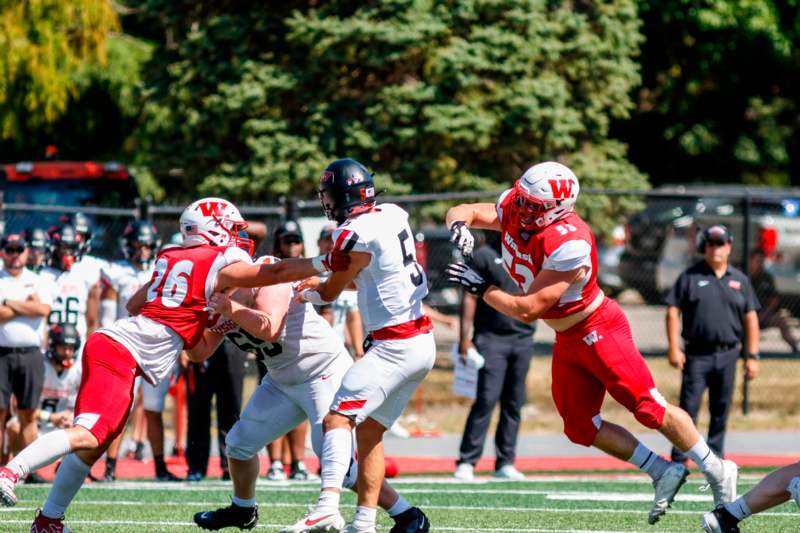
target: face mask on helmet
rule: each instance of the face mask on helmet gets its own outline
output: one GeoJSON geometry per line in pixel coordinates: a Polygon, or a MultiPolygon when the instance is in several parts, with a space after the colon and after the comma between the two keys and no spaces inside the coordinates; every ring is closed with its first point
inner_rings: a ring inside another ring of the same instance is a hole
{"type": "Polygon", "coordinates": [[[70,368],[74,363],[74,355],[78,350],[80,346],[80,338],[74,326],[69,324],[56,324],[50,327],[49,340],[49,345],[47,355],[51,360],[65,368],[70,368]]]}
{"type": "Polygon", "coordinates": [[[552,200],[541,200],[526,194],[524,191],[518,190],[515,193],[515,205],[518,223],[522,228],[531,231],[535,230],[542,226],[541,222],[545,214],[556,208],[560,205],[560,201],[552,200]]]}
{"type": "Polygon", "coordinates": [[[183,237],[184,246],[193,246],[201,244],[209,244],[215,246],[236,246],[252,251],[255,245],[249,238],[240,236],[240,232],[246,229],[247,225],[234,205],[222,198],[204,198],[193,203],[185,209],[180,218],[180,230],[183,237]]]}
{"type": "Polygon", "coordinates": [[[370,211],[375,206],[376,196],[372,175],[363,165],[352,159],[342,159],[331,163],[323,172],[320,178],[320,187],[318,191],[318,196],[324,212],[327,218],[341,224],[350,216],[370,211]]]}

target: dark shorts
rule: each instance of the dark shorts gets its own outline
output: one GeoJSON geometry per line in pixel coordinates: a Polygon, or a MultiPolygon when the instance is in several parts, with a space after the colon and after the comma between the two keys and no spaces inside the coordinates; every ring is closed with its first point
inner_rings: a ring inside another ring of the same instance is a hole
{"type": "Polygon", "coordinates": [[[16,397],[18,409],[30,409],[38,407],[42,391],[44,378],[44,361],[42,353],[38,347],[20,348],[0,348],[0,409],[8,409],[10,405],[10,398],[12,394],[16,397]]]}

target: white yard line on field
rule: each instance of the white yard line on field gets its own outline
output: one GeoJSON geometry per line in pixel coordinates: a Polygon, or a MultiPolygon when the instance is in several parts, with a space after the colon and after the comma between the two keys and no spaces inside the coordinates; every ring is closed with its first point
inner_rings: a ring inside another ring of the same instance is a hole
{"type": "MultiPolygon", "coordinates": [[[[644,506],[639,509],[583,508],[555,508],[508,506],[495,506],[429,505],[420,505],[425,510],[431,509],[440,510],[457,510],[491,512],[528,512],[551,513],[601,513],[624,514],[643,514],[649,510],[644,506]]],[[[74,500],[71,506],[100,506],[104,505],[130,507],[170,506],[179,507],[197,507],[190,512],[198,512],[205,508],[217,505],[212,502],[204,501],[158,502],[115,500],[74,500]]],[[[308,508],[308,502],[274,502],[268,501],[260,504],[263,509],[267,509],[271,507],[304,509],[308,508]]],[[[648,502],[652,501],[652,496],[642,499],[645,495],[635,495],[638,499],[630,498],[631,494],[623,493],[624,497],[617,500],[606,500],[596,499],[592,501],[620,501],[633,502],[644,501],[648,502]]],[[[585,493],[575,493],[564,497],[560,495],[549,499],[567,501],[593,500],[585,497],[585,493]]],[[[800,517],[800,512],[766,512],[758,516],[777,516],[800,517]]],[[[671,509],[667,513],[681,515],[697,515],[702,511],[696,510],[685,510],[671,509]]],[[[0,512],[19,511],[33,511],[36,507],[15,508],[0,508],[0,512]]],[[[688,498],[678,498],[687,501],[707,501],[688,498]]]]}

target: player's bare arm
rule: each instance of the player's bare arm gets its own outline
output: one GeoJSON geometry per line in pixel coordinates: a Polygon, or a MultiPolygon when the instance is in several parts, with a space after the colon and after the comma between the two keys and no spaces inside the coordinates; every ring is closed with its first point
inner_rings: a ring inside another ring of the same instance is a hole
{"type": "Polygon", "coordinates": [[[372,256],[366,252],[352,252],[345,252],[350,258],[350,262],[349,267],[345,270],[333,273],[325,280],[320,282],[315,290],[304,290],[299,294],[299,298],[303,300],[317,305],[332,302],[339,296],[341,292],[351,286],[360,271],[370,264],[372,256]]]}
{"type": "Polygon", "coordinates": [[[126,309],[130,316],[134,316],[138,315],[141,309],[146,302],[146,298],[147,290],[150,284],[146,284],[139,288],[136,292],[129,300],[126,305],[126,309]]]}
{"type": "Polygon", "coordinates": [[[446,227],[451,228],[454,222],[463,221],[468,228],[484,229],[500,231],[500,223],[497,214],[495,203],[473,203],[471,204],[460,204],[449,209],[446,215],[446,227]]]}
{"type": "Polygon", "coordinates": [[[183,350],[188,356],[190,361],[199,363],[204,361],[214,353],[224,339],[224,334],[215,332],[206,328],[203,336],[193,348],[183,350]]]}
{"type": "Polygon", "coordinates": [[[309,259],[286,259],[273,264],[249,264],[242,262],[233,263],[221,269],[217,277],[215,293],[230,288],[254,288],[296,281],[313,276],[329,270],[345,270],[351,261],[346,254],[334,250],[324,260],[322,256],[309,259]]]}
{"type": "Polygon", "coordinates": [[[223,317],[230,320],[255,337],[272,343],[279,338],[285,324],[292,293],[292,288],[289,283],[268,286],[259,289],[251,308],[227,293],[216,293],[209,302],[209,308],[223,317]]]}

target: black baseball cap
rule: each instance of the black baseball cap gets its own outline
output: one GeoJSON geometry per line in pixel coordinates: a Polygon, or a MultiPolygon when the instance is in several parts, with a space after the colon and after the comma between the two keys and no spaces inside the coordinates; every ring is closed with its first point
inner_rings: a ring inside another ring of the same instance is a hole
{"type": "Polygon", "coordinates": [[[279,225],[275,232],[275,236],[276,240],[280,240],[289,237],[294,237],[300,241],[298,242],[303,242],[303,237],[298,223],[293,220],[288,220],[279,225]]]}
{"type": "Polygon", "coordinates": [[[27,248],[27,244],[23,236],[19,234],[13,233],[15,234],[4,235],[0,240],[0,248],[4,249],[11,248],[15,248],[23,250],[27,248]]]}
{"type": "Polygon", "coordinates": [[[720,245],[731,243],[733,239],[732,235],[724,225],[713,225],[706,229],[703,233],[704,242],[720,245]]]}

